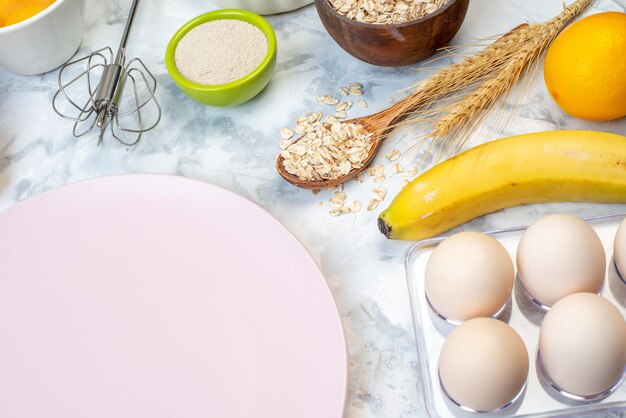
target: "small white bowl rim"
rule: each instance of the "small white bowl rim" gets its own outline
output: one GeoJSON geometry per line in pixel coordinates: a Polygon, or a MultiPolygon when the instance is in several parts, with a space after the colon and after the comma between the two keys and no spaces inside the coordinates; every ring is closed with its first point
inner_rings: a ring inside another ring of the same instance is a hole
{"type": "Polygon", "coordinates": [[[43,18],[51,13],[63,3],[67,0],[55,0],[52,4],[45,9],[31,17],[27,19],[17,23],[4,27],[0,27],[0,36],[4,33],[8,33],[22,28],[43,18]]]}

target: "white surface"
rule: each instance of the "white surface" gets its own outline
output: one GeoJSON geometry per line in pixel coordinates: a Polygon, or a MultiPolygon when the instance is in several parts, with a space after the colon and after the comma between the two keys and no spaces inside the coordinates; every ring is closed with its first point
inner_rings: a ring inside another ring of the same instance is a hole
{"type": "Polygon", "coordinates": [[[26,20],[10,26],[0,27],[0,65],[13,73],[25,75],[40,74],[54,69],[62,64],[72,56],[80,46],[83,32],[84,0],[56,0],[53,4],[38,14],[26,20]]]}
{"type": "MultiPolygon", "coordinates": [[[[546,416],[571,416],[575,413],[626,408],[626,385],[622,385],[611,395],[598,403],[573,407],[556,400],[543,389],[538,379],[535,365],[540,325],[544,313],[529,302],[520,291],[518,283],[516,283],[513,300],[509,323],[519,334],[525,342],[530,358],[529,376],[525,393],[519,402],[495,416],[546,416]]],[[[428,369],[423,377],[428,380],[426,384],[429,401],[432,406],[432,417],[473,416],[456,408],[446,400],[439,386],[438,371],[438,360],[442,345],[451,328],[442,324],[441,319],[433,316],[425,298],[424,285],[424,274],[427,262],[434,247],[431,248],[408,260],[412,274],[408,279],[412,282],[417,320],[420,324],[424,351],[428,369]]],[[[613,245],[616,230],[623,217],[614,220],[591,223],[601,239],[608,263],[607,273],[602,296],[611,301],[622,313],[626,315],[626,287],[617,274],[612,263],[613,245]]],[[[521,232],[494,235],[507,250],[514,261],[521,232]]]]}
{"type": "MultiPolygon", "coordinates": [[[[127,149],[109,138],[98,148],[94,136],[78,140],[71,137],[71,123],[58,117],[50,108],[58,70],[40,77],[16,77],[0,70],[0,208],[6,208],[15,202],[71,182],[114,173],[153,172],[188,176],[223,186],[259,203],[295,233],[319,264],[336,298],[346,332],[350,357],[350,390],[346,416],[350,418],[413,418],[425,416],[420,379],[421,371],[417,363],[403,264],[404,255],[411,243],[386,241],[377,229],[375,219],[390,200],[386,200],[374,213],[363,210],[357,216],[329,217],[327,206],[318,207],[316,202],[329,199],[328,191],[315,195],[295,188],[282,181],[273,169],[279,141],[279,129],[290,125],[307,110],[329,110],[315,101],[314,95],[337,94],[337,88],[355,81],[364,83],[369,110],[357,106],[350,114],[356,116],[373,112],[387,106],[395,93],[423,78],[427,72],[416,72],[415,67],[380,68],[355,60],[333,42],[324,29],[312,5],[290,13],[267,17],[277,33],[278,57],[276,73],[266,90],[248,104],[229,109],[207,108],[190,100],[171,82],[163,63],[166,44],[177,29],[189,19],[218,7],[209,2],[194,0],[149,0],[141,4],[127,54],[141,57],[159,80],[157,95],[164,108],[163,122],[135,148],[127,149]]],[[[466,21],[453,43],[467,43],[477,38],[505,32],[523,22],[541,22],[561,11],[562,0],[472,0],[466,21]]],[[[500,136],[553,129],[595,129],[626,134],[626,120],[609,123],[590,123],[567,117],[550,99],[539,73],[516,116],[500,136]]],[[[86,8],[86,31],[80,56],[106,45],[117,46],[130,4],[129,0],[88,0],[86,8]]],[[[471,227],[481,229],[526,223],[547,211],[544,205],[500,212],[472,223],[471,227]]],[[[350,198],[368,202],[373,184],[350,183],[346,188],[350,198]]],[[[599,0],[587,14],[605,10],[625,10],[626,0],[599,0]]],[[[382,148],[382,154],[393,148],[403,148],[414,131],[392,137],[382,148]]],[[[562,208],[590,214],[599,210],[595,205],[558,205],[562,208]]],[[[393,177],[385,184],[390,199],[399,189],[401,180],[393,177]]]]}

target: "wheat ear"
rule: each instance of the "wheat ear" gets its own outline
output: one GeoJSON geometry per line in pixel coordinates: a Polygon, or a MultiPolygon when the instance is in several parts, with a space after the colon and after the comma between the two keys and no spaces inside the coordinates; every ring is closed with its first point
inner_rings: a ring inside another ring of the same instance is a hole
{"type": "Polygon", "coordinates": [[[451,65],[434,74],[411,88],[412,92],[399,109],[395,109],[394,113],[396,121],[400,122],[404,117],[417,110],[424,108],[449,94],[466,88],[486,76],[489,72],[497,70],[509,60],[511,52],[519,42],[520,36],[524,36],[526,25],[520,25],[485,48],[457,63],[451,65]]]}
{"type": "MultiPolygon", "coordinates": [[[[519,43],[510,45],[513,50],[504,52],[508,57],[508,61],[497,71],[490,73],[486,80],[467,95],[448,101],[436,110],[439,116],[434,123],[434,128],[428,136],[441,144],[441,152],[445,153],[449,151],[458,152],[477,129],[501,98],[510,92],[545,52],[550,44],[569,22],[589,6],[595,0],[579,0],[564,9],[562,13],[550,20],[542,24],[534,24],[520,30],[517,39],[519,43]]],[[[412,121],[419,121],[421,117],[417,117],[412,121]]]]}

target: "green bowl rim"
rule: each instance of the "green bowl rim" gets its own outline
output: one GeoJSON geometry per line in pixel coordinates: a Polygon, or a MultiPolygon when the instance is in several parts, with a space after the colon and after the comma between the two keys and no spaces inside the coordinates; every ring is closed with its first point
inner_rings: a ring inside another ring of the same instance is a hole
{"type": "Polygon", "coordinates": [[[177,30],[170,40],[166,50],[165,63],[171,77],[179,84],[186,88],[198,91],[213,92],[218,92],[228,90],[242,86],[262,73],[269,67],[276,53],[276,38],[275,33],[271,25],[261,16],[252,12],[240,9],[220,9],[197,16],[186,23],[177,30]],[[191,30],[201,24],[216,20],[230,20],[240,20],[253,25],[263,32],[268,42],[268,52],[259,65],[252,71],[243,77],[228,83],[211,85],[200,84],[192,81],[184,77],[178,70],[175,63],[174,55],[176,47],[182,38],[191,30]],[[234,18],[236,16],[244,19],[234,18]]]}

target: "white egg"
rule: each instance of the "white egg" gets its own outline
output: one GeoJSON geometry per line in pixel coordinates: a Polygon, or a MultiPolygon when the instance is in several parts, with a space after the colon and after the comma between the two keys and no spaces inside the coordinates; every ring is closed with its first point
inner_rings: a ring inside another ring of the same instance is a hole
{"type": "Polygon", "coordinates": [[[523,234],[517,250],[517,265],[519,277],[524,288],[530,296],[544,306],[549,307],[565,296],[575,293],[584,292],[599,293],[603,286],[606,268],[606,256],[601,242],[597,234],[589,224],[573,216],[560,214],[545,217],[532,224],[523,234]]]}
{"type": "Polygon", "coordinates": [[[524,388],[528,374],[529,364],[528,352],[520,336],[507,323],[491,318],[477,318],[465,322],[454,330],[445,341],[439,359],[439,375],[444,392],[457,404],[478,411],[493,411],[505,406],[516,398],[524,388]]]}
{"type": "Polygon", "coordinates": [[[595,396],[608,390],[618,383],[624,374],[626,363],[626,323],[621,313],[611,302],[600,296],[590,293],[578,293],[566,297],[558,301],[546,315],[541,326],[539,341],[539,354],[543,371],[556,386],[572,395],[583,396],[595,396]]]}
{"type": "Polygon", "coordinates": [[[503,246],[493,237],[477,232],[462,232],[447,238],[435,248],[428,261],[425,272],[425,290],[428,301],[436,312],[446,318],[457,321],[464,321],[472,318],[493,316],[509,302],[514,282],[514,268],[511,258],[503,246]]]}

